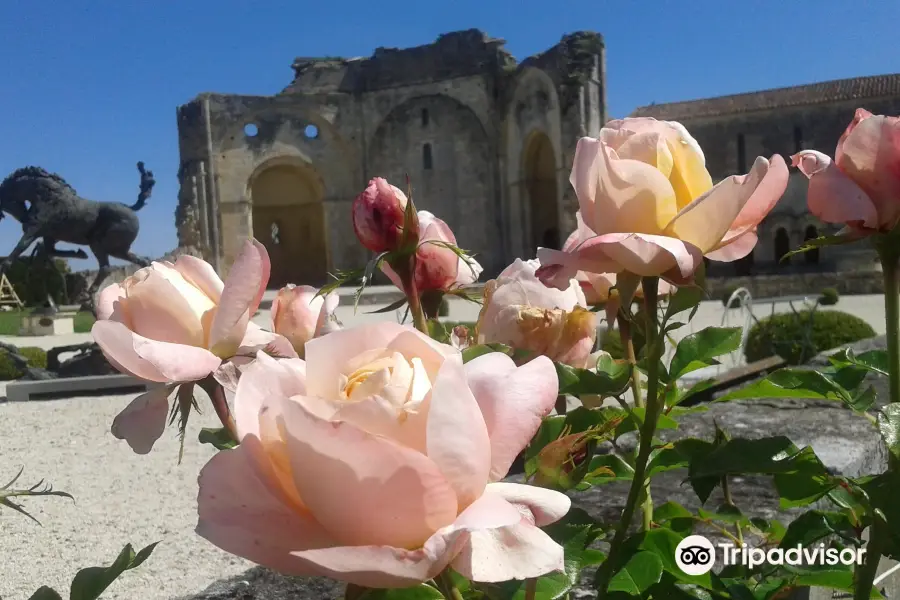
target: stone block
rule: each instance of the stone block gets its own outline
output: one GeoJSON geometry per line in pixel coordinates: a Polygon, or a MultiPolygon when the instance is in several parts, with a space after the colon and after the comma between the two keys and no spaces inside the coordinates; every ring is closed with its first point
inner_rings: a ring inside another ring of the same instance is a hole
{"type": "Polygon", "coordinates": [[[66,313],[60,313],[55,315],[50,315],[30,314],[23,317],[19,335],[24,336],[34,336],[65,335],[74,333],[74,315],[66,313]]]}
{"type": "Polygon", "coordinates": [[[113,393],[143,392],[163,384],[141,380],[128,375],[121,374],[80,377],[71,377],[31,381],[23,380],[10,381],[6,386],[6,395],[7,401],[13,402],[35,400],[64,398],[79,393],[89,393],[94,396],[100,393],[113,393]]]}

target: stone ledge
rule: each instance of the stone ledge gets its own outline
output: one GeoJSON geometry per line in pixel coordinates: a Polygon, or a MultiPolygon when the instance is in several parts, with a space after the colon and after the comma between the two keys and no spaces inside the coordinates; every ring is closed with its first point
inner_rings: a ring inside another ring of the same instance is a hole
{"type": "Polygon", "coordinates": [[[144,381],[125,374],[115,374],[78,377],[70,377],[28,381],[20,380],[9,382],[6,386],[6,400],[10,402],[18,402],[53,399],[70,397],[78,393],[91,393],[102,392],[111,394],[137,391],[143,392],[163,384],[144,381]]]}

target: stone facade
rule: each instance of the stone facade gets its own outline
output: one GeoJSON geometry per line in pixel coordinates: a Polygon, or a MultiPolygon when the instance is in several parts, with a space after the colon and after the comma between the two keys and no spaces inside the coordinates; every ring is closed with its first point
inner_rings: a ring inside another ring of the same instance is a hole
{"type": "Polygon", "coordinates": [[[294,62],[295,80],[279,94],[263,97],[205,93],[177,109],[181,161],[179,206],[176,217],[180,243],[198,247],[224,276],[244,239],[253,235],[267,246],[273,259],[273,286],[286,282],[322,284],[328,272],[362,266],[367,254],[354,239],[349,206],[371,177],[383,176],[405,191],[408,174],[416,207],[436,213],[455,231],[460,247],[477,253],[489,277],[518,257],[532,257],[538,245],[558,246],[573,229],[577,202],[567,180],[576,142],[580,136],[596,134],[606,120],[604,44],[599,34],[580,32],[565,36],[555,47],[519,63],[503,48],[504,42],[474,29],[441,35],[434,44],[406,49],[378,48],[370,58],[299,58],[294,62]]]}
{"type": "MultiPolygon", "coordinates": [[[[748,171],[756,157],[780,154],[788,161],[791,155],[803,149],[814,149],[833,157],[837,143],[859,106],[877,114],[900,115],[900,74],[848,79],[699,100],[646,106],[637,109],[631,115],[678,121],[684,124],[705,150],[708,169],[715,181],[748,171]]],[[[786,195],[759,228],[760,241],[751,258],[730,265],[711,263],[710,274],[759,274],[783,272],[872,270],[878,264],[874,252],[858,245],[824,247],[810,256],[795,255],[788,264],[776,261],[785,250],[798,248],[808,237],[836,231],[811,216],[806,207],[807,178],[791,167],[791,178],[786,195]]]]}

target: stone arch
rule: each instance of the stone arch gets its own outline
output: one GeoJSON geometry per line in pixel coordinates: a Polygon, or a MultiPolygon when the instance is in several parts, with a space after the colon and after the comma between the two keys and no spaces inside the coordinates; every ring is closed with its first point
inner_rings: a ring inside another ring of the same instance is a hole
{"type": "Polygon", "coordinates": [[[537,245],[544,245],[540,236],[535,239],[534,230],[539,229],[533,217],[527,178],[529,153],[535,151],[535,142],[542,145],[547,140],[556,166],[554,203],[557,213],[553,221],[558,231],[561,242],[572,227],[568,221],[564,222],[564,212],[562,187],[558,173],[563,163],[560,104],[556,87],[550,76],[540,68],[524,67],[517,74],[509,103],[506,109],[502,143],[505,160],[504,178],[505,186],[504,220],[510,232],[508,251],[515,256],[533,257],[537,245]]]}
{"type": "Polygon", "coordinates": [[[282,156],[267,160],[257,167],[247,181],[247,196],[251,201],[253,237],[265,245],[271,260],[270,288],[279,288],[288,283],[318,286],[325,283],[330,265],[326,218],[324,207],[325,187],[322,179],[309,162],[296,157],[282,156]]]}
{"type": "Polygon", "coordinates": [[[405,191],[408,173],[416,207],[433,213],[447,223],[455,233],[459,246],[477,253],[487,273],[502,267],[498,232],[499,219],[494,178],[496,157],[493,141],[475,112],[467,105],[445,94],[426,94],[412,97],[393,107],[374,131],[367,152],[367,177],[384,177],[405,191]],[[422,115],[427,110],[427,123],[423,122],[422,115]]]}
{"type": "Polygon", "coordinates": [[[790,264],[790,258],[782,259],[789,251],[791,246],[790,237],[787,229],[783,227],[780,227],[776,229],[774,237],[774,256],[777,265],[790,264]]]}
{"type": "MultiPolygon", "coordinates": [[[[820,263],[820,252],[818,247],[804,252],[804,259],[806,264],[813,265],[820,263]]],[[[804,237],[803,242],[805,243],[820,236],[819,235],[818,229],[815,224],[810,223],[806,225],[803,233],[804,237]]]]}
{"type": "Polygon", "coordinates": [[[558,167],[552,144],[548,135],[541,131],[534,131],[529,136],[523,148],[521,170],[527,201],[530,225],[530,241],[532,249],[539,247],[547,247],[557,249],[561,248],[557,175],[558,167]]]}

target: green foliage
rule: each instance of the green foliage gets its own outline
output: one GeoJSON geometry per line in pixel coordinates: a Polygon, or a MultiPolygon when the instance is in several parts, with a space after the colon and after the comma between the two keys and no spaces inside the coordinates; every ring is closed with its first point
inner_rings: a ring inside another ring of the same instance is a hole
{"type": "MultiPolygon", "coordinates": [[[[158,542],[149,545],[136,553],[131,544],[127,544],[112,564],[107,567],[91,567],[82,569],[76,573],[70,588],[69,600],[98,600],[105,590],[123,573],[139,566],[148,559],[158,542]]],[[[28,600],[62,600],[62,596],[50,587],[42,586],[28,600]]]]}
{"type": "MultiPolygon", "coordinates": [[[[20,332],[23,317],[30,311],[4,311],[0,312],[0,335],[9,336],[18,336],[20,332]]],[[[75,333],[86,333],[90,332],[95,320],[94,316],[88,312],[77,312],[74,317],[74,321],[73,325],[75,333]]]]}
{"type": "Polygon", "coordinates": [[[18,296],[26,306],[38,306],[43,305],[49,293],[56,304],[66,304],[68,301],[65,280],[65,276],[70,270],[65,260],[57,259],[51,264],[43,260],[33,260],[29,257],[21,257],[14,261],[6,273],[18,296]]]}
{"type": "Polygon", "coordinates": [[[839,297],[838,291],[834,288],[826,288],[822,290],[821,295],[818,300],[819,304],[823,306],[830,306],[834,305],[838,303],[839,297]]]}
{"type": "Polygon", "coordinates": [[[795,313],[778,314],[762,320],[752,327],[749,333],[745,349],[745,355],[748,363],[754,362],[773,356],[780,356],[790,365],[803,364],[820,352],[876,336],[875,331],[863,320],[853,315],[839,311],[819,311],[806,310],[795,313]]]}
{"type": "MultiPolygon", "coordinates": [[[[24,372],[17,368],[9,353],[4,350],[0,350],[0,381],[8,381],[17,379],[23,376],[24,372]]],[[[36,368],[46,368],[47,364],[47,354],[45,350],[35,347],[23,347],[19,349],[19,353],[28,359],[28,366],[36,368]]]]}
{"type": "Polygon", "coordinates": [[[198,437],[200,443],[209,444],[219,450],[224,450],[233,448],[238,445],[230,433],[226,428],[202,428],[198,437]]]}

